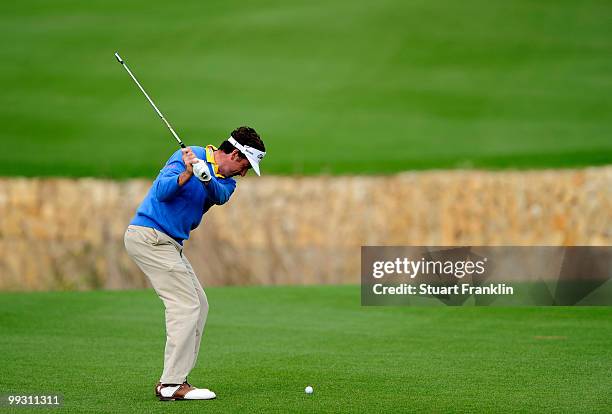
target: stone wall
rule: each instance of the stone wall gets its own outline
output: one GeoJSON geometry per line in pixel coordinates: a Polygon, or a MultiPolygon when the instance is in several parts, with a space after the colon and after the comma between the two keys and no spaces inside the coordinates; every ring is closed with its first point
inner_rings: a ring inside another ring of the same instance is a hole
{"type": "MultiPolygon", "coordinates": [[[[263,284],[358,283],[361,245],[610,245],[612,241],[612,166],[574,170],[514,172],[451,171],[418,172],[387,176],[291,177],[240,178],[236,193],[226,206],[212,208],[186,245],[186,253],[204,285],[263,284]]],[[[136,208],[148,190],[151,180],[112,181],[92,179],[50,179],[0,178],[0,290],[86,289],[95,288],[122,289],[148,286],[145,278],[124,252],[123,233],[136,208]]]]}

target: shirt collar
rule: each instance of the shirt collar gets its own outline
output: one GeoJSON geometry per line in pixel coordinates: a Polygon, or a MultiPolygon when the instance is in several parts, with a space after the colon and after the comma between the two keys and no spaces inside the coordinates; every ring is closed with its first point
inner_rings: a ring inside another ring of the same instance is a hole
{"type": "Polygon", "coordinates": [[[215,163],[214,152],[218,149],[213,145],[207,145],[206,148],[206,161],[210,163],[213,167],[214,171],[216,177],[222,178],[226,177],[218,173],[218,168],[219,168],[216,162],[215,163]]]}

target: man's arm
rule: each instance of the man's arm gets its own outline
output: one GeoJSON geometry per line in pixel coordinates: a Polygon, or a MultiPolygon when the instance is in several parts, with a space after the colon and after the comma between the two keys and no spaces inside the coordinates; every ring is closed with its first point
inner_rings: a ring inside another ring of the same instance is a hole
{"type": "Polygon", "coordinates": [[[182,162],[177,160],[164,167],[159,178],[158,178],[155,190],[156,197],[161,201],[167,201],[176,195],[181,187],[193,176],[193,167],[192,163],[198,160],[190,148],[184,148],[182,151],[182,162]]]}
{"type": "Polygon", "coordinates": [[[227,202],[234,191],[236,186],[236,181],[230,178],[226,179],[220,179],[214,176],[211,180],[205,183],[207,192],[210,199],[214,204],[221,205],[227,202]]]}
{"type": "Polygon", "coordinates": [[[217,178],[214,173],[214,168],[210,163],[204,160],[201,160],[192,166],[194,175],[203,182],[207,191],[208,198],[215,204],[220,205],[225,203],[228,201],[234,190],[236,185],[235,180],[228,178],[217,178]]]}
{"type": "Polygon", "coordinates": [[[184,171],[179,175],[178,180],[178,184],[179,186],[183,186],[193,175],[193,173],[190,174],[189,172],[185,171],[184,171]]]}
{"type": "Polygon", "coordinates": [[[186,171],[180,171],[184,169],[180,162],[174,162],[163,168],[156,182],[155,191],[155,195],[157,199],[163,202],[167,201],[174,197],[178,193],[180,188],[188,179],[184,175],[186,171]],[[180,183],[181,180],[184,180],[183,184],[180,183]]]}

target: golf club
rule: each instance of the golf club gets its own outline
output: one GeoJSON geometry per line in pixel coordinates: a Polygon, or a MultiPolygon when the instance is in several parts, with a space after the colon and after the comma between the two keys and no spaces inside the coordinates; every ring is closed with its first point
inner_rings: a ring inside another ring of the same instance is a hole
{"type": "Polygon", "coordinates": [[[166,125],[176,140],[179,144],[181,148],[186,148],[185,144],[182,141],[173,129],[169,122],[165,118],[152,100],[144,89],[130,70],[123,59],[119,56],[118,52],[115,52],[115,56],[117,60],[125,69],[134,81],[145,96],[156,112],[162,120],[166,125]]]}

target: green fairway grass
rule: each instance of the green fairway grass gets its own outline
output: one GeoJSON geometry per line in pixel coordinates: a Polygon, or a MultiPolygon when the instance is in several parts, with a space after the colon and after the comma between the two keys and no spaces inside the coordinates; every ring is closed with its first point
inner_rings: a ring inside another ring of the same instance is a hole
{"type": "Polygon", "coordinates": [[[266,174],[371,173],[432,168],[513,168],[565,167],[612,164],[612,2],[599,0],[573,1],[388,1],[205,1],[33,1],[4,3],[0,17],[0,82],[3,88],[0,97],[0,175],[44,175],[123,177],[154,176],[177,145],[113,55],[117,49],[187,144],[219,144],[237,125],[250,124],[260,132],[270,150],[261,170],[266,174]]]}
{"type": "Polygon", "coordinates": [[[193,384],[214,389],[219,399],[201,402],[158,402],[152,392],[161,372],[165,337],[162,305],[152,290],[112,292],[0,293],[0,393],[62,393],[66,402],[57,412],[141,412],[145,413],[242,412],[608,412],[612,404],[612,350],[612,309],[603,307],[563,308],[405,308],[360,307],[358,286],[339,287],[242,287],[206,289],[211,308],[198,364],[189,379],[193,384]],[[313,396],[303,393],[307,384],[315,387],[313,396]]]}

